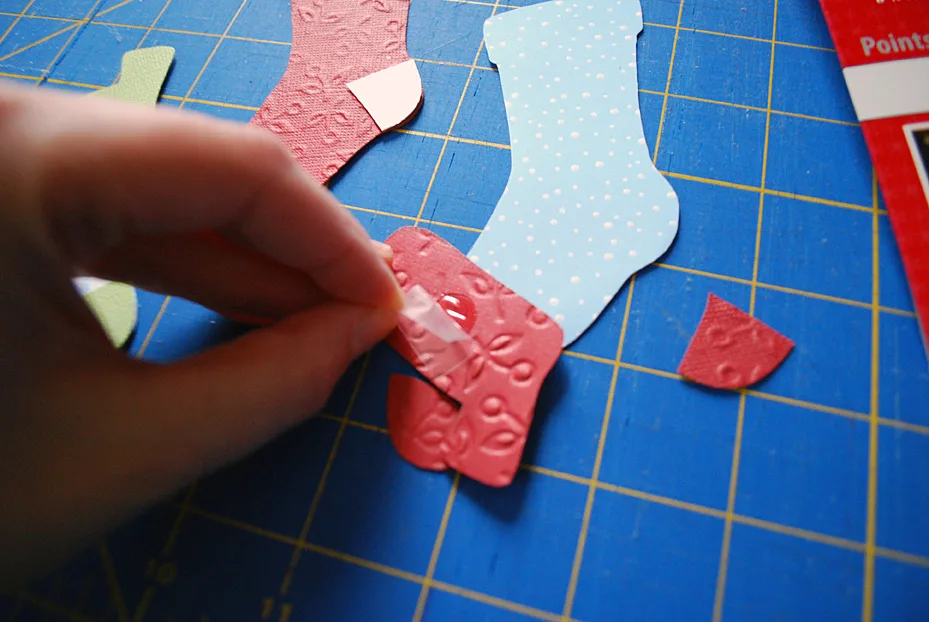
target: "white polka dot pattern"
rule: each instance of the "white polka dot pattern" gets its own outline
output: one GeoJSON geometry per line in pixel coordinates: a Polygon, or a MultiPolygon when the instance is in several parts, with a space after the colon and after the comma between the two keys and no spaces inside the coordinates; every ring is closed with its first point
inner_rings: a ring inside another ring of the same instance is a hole
{"type": "Polygon", "coordinates": [[[668,248],[676,235],[679,215],[678,198],[668,182],[652,165],[639,115],[635,58],[636,35],[643,27],[638,0],[599,0],[590,3],[555,0],[505,13],[485,21],[484,36],[490,58],[499,67],[512,146],[512,169],[508,184],[490,220],[470,252],[471,260],[558,321],[563,327],[567,346],[589,327],[632,274],[659,258],[668,248]]]}

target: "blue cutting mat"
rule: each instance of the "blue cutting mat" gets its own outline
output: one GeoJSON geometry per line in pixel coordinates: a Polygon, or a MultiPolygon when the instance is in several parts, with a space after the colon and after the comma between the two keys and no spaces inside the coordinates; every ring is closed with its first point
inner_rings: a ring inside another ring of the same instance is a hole
{"type": "MultiPolygon", "coordinates": [[[[598,323],[562,357],[546,386],[523,469],[511,487],[496,491],[450,475],[420,472],[398,459],[383,428],[387,376],[406,365],[383,346],[353,367],[322,414],[253,458],[197,485],[107,539],[57,573],[0,603],[2,619],[182,621],[269,620],[461,620],[926,619],[929,607],[929,375],[894,241],[816,0],[646,0],[639,54],[642,117],[657,164],[680,194],[682,229],[671,252],[624,289],[598,323]],[[730,300],[797,341],[796,350],[772,377],[748,392],[712,393],[684,384],[674,373],[710,291],[730,300]]],[[[404,224],[426,226],[467,250],[493,208],[510,169],[500,83],[482,48],[482,22],[510,5],[481,1],[413,0],[408,36],[411,56],[418,59],[427,97],[421,113],[407,128],[376,141],[331,184],[336,194],[379,240],[404,224]]],[[[0,75],[29,84],[86,91],[114,81],[122,52],[140,46],[173,45],[178,55],[162,103],[247,122],[284,71],[290,36],[288,0],[0,0],[0,75]]],[[[143,295],[135,353],[160,362],[175,359],[235,334],[237,329],[213,314],[182,300],[143,295]]]]}

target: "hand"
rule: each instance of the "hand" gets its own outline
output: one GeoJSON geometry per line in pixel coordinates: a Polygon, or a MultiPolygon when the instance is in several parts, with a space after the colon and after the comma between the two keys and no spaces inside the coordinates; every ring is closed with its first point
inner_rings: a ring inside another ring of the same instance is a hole
{"type": "Polygon", "coordinates": [[[402,295],[384,259],[385,253],[325,189],[308,178],[274,137],[257,129],[167,109],[153,110],[94,99],[0,86],[0,483],[0,585],[19,582],[87,544],[89,540],[200,475],[242,456],[314,413],[350,362],[389,333],[394,326],[402,295]],[[223,312],[281,321],[169,367],[147,364],[115,351],[70,282],[76,274],[88,274],[190,299],[223,312]]]}

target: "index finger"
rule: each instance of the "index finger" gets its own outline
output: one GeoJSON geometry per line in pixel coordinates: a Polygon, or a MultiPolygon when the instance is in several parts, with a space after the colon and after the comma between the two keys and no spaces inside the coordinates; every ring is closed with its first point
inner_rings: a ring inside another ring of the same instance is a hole
{"type": "MultiPolygon", "coordinates": [[[[46,221],[58,243],[76,261],[86,261],[135,236],[148,236],[214,229],[224,231],[280,263],[302,271],[334,299],[370,306],[402,306],[401,294],[391,272],[372,248],[366,231],[324,188],[308,177],[274,136],[252,127],[168,109],[149,109],[96,99],[91,100],[56,94],[12,91],[17,119],[13,126],[38,164],[35,172],[46,221]]],[[[29,161],[22,150],[16,150],[20,162],[29,161]]]]}

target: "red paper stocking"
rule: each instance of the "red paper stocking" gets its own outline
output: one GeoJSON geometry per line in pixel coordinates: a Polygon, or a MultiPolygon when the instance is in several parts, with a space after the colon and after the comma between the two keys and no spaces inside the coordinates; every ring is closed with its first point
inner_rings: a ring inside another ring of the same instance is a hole
{"type": "Polygon", "coordinates": [[[410,0],[292,0],[293,43],[289,63],[283,78],[253,118],[250,124],[266,128],[280,137],[303,167],[320,183],[325,183],[358,151],[381,133],[406,122],[416,113],[422,101],[422,87],[418,71],[406,52],[406,27],[410,0]]]}
{"type": "Polygon", "coordinates": [[[434,385],[399,375],[391,378],[388,399],[388,423],[393,444],[404,458],[419,467],[437,470],[451,467],[474,479],[495,487],[510,484],[518,468],[541,385],[560,355],[563,331],[552,319],[484,272],[448,243],[429,231],[405,227],[396,232],[386,241],[394,250],[393,267],[404,290],[420,285],[470,338],[460,364],[440,350],[436,336],[402,316],[399,327],[387,341],[434,385]]]}

